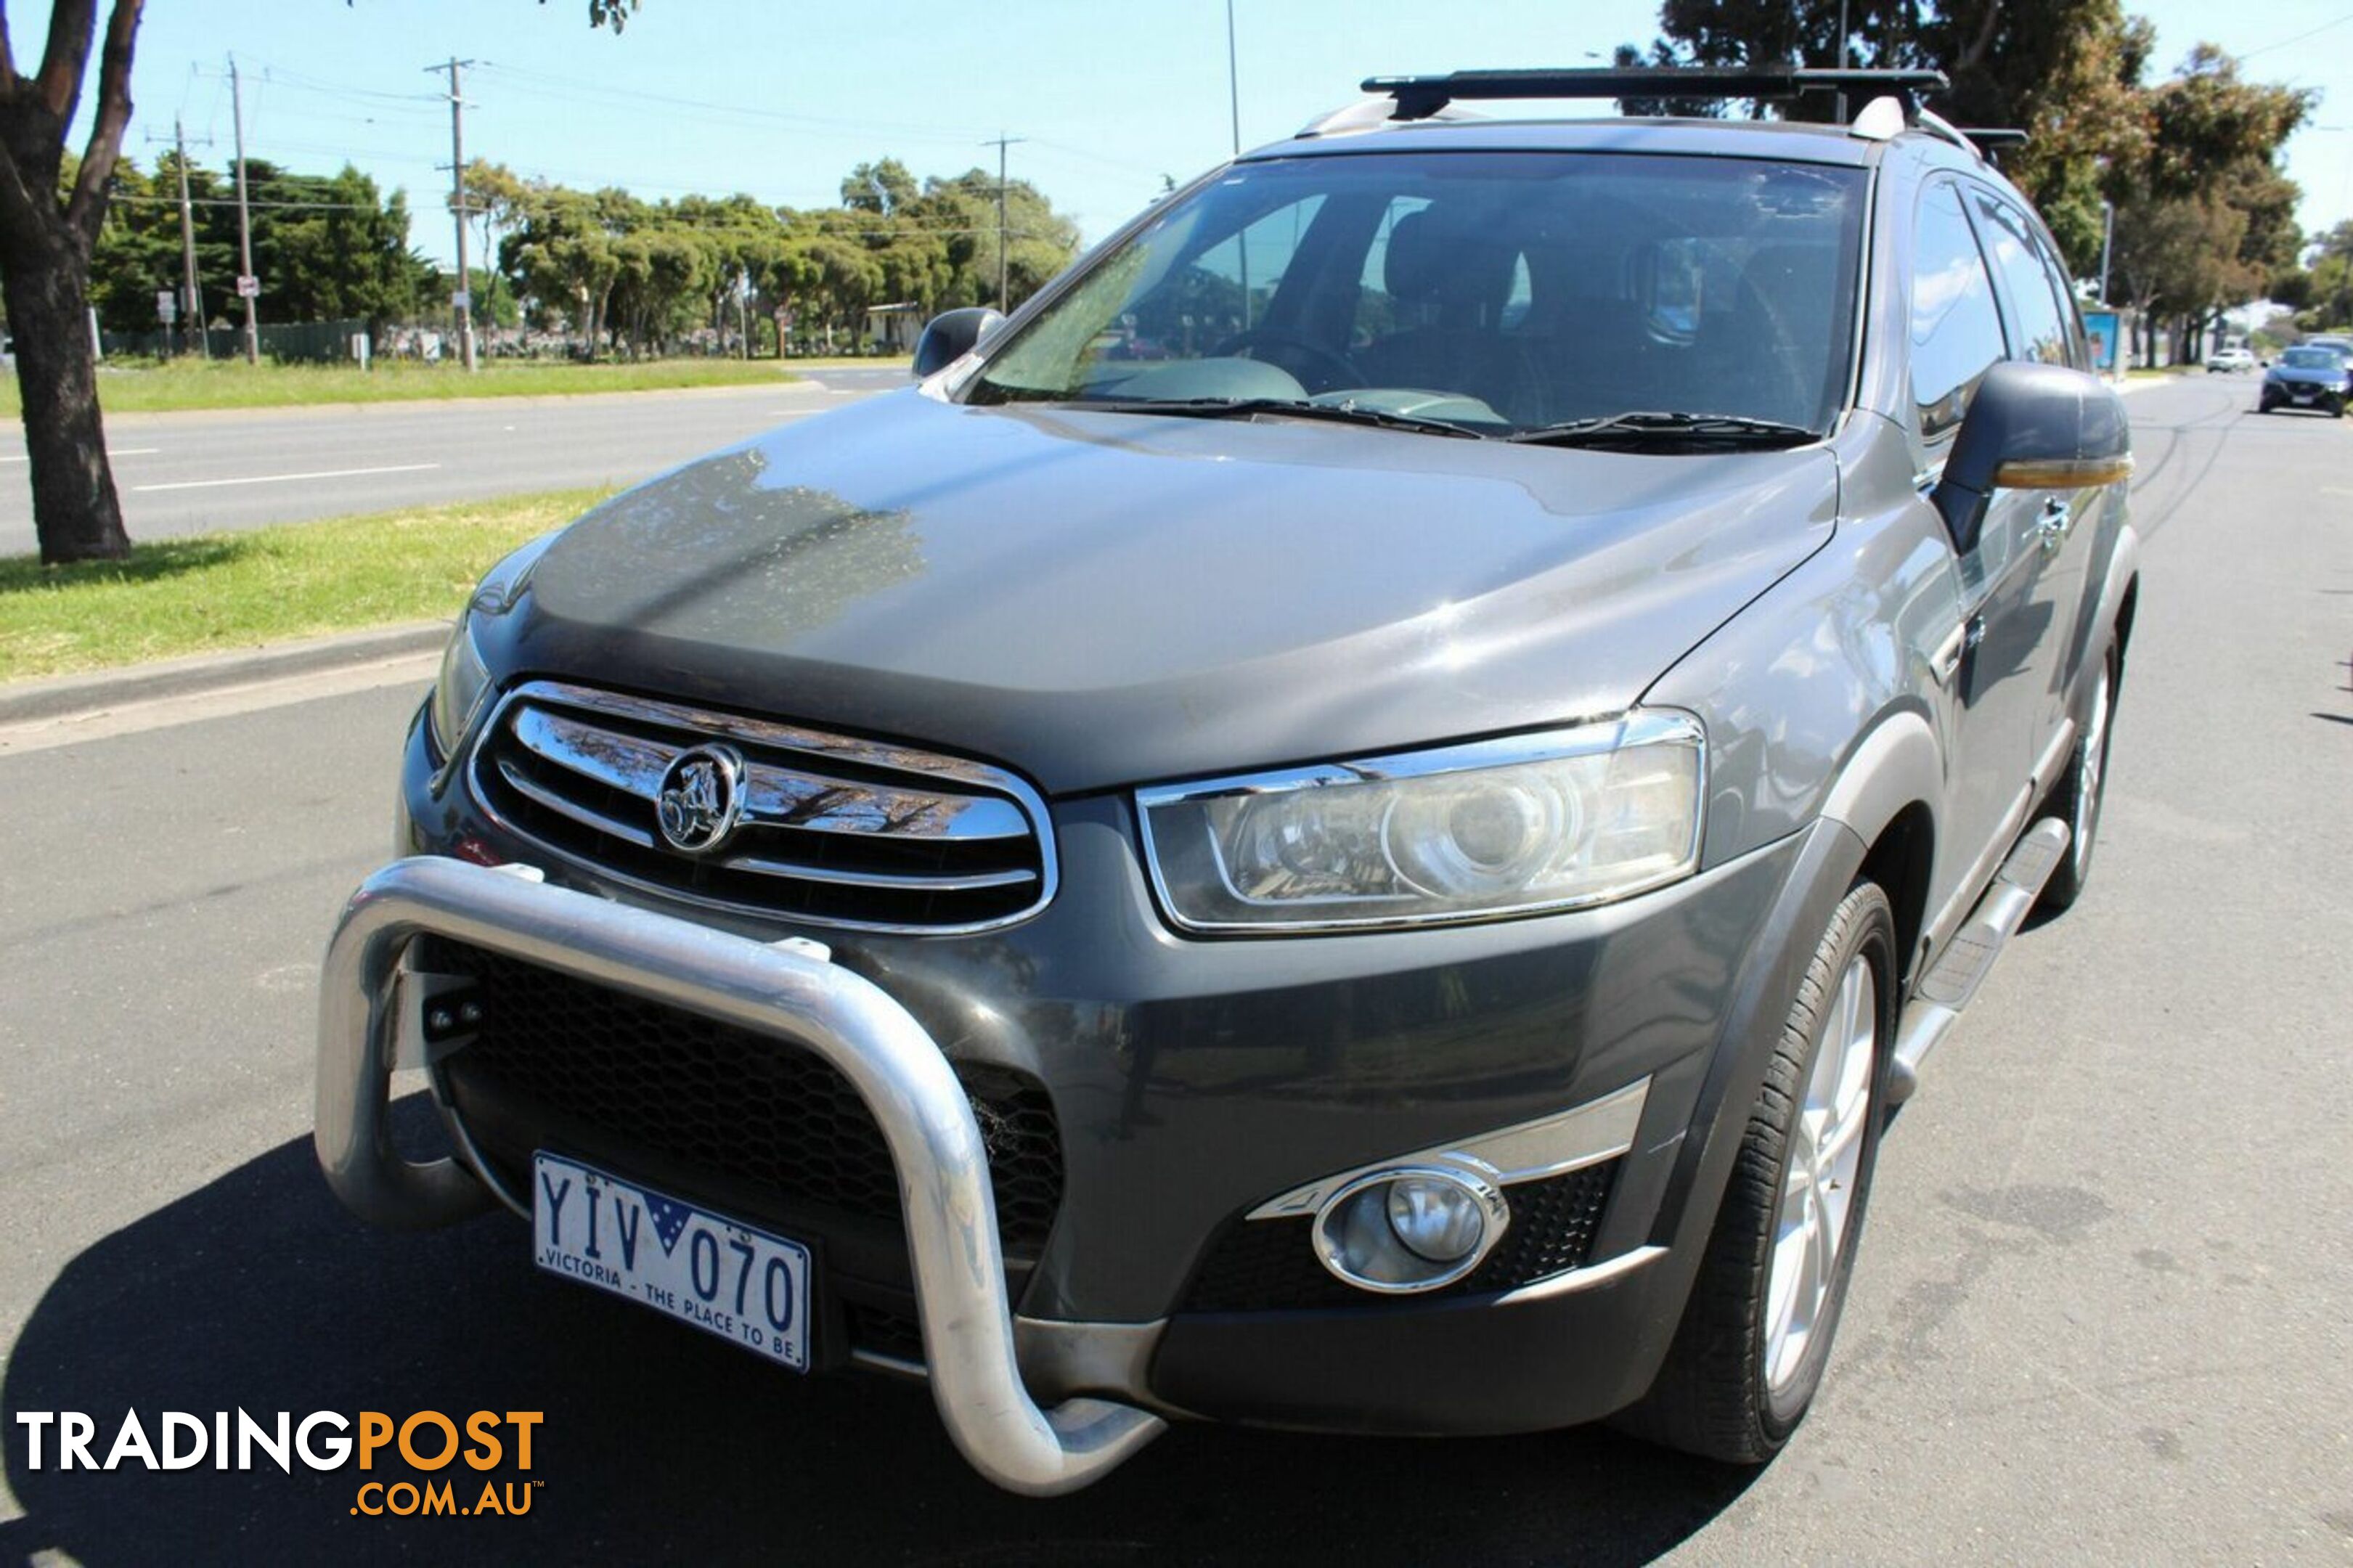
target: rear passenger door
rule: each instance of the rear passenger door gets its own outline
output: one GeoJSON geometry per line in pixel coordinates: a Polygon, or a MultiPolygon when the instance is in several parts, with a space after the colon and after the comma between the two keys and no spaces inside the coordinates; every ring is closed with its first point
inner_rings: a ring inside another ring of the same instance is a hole
{"type": "MultiPolygon", "coordinates": [[[[1948,789],[1936,879],[1937,900],[1974,891],[2018,827],[2040,723],[2051,626],[2035,597],[2040,563],[2032,530],[2040,499],[1998,490],[1974,547],[1956,554],[1959,616],[1937,661],[1945,704],[1948,789]]],[[[1939,478],[1979,380],[2010,352],[1993,283],[1957,179],[1936,176],[1922,188],[1915,209],[1912,252],[1910,366],[1924,499],[1939,478]]]]}
{"type": "MultiPolygon", "coordinates": [[[[2025,544],[2033,575],[2028,612],[2047,626],[2041,640],[2040,707],[2035,732],[2043,740],[2035,759],[2057,739],[2082,652],[2080,626],[2108,492],[2097,488],[2017,492],[2031,508],[2025,544]]],[[[2080,331],[2068,285],[2034,222],[2009,200],[1983,187],[1969,188],[1970,206],[2003,303],[2010,359],[2081,366],[2080,331]]]]}

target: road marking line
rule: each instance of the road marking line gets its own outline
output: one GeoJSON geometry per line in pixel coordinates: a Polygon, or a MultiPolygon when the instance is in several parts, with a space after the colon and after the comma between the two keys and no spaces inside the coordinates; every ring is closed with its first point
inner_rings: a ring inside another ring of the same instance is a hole
{"type": "Polygon", "coordinates": [[[437,462],[423,463],[201,480],[146,484],[132,487],[135,492],[172,491],[195,489],[335,479],[437,469],[442,466],[437,462]]]}
{"type": "MultiPolygon", "coordinates": [[[[132,456],[158,454],[161,448],[109,448],[106,455],[111,458],[132,456]]],[[[15,454],[11,455],[0,455],[0,463],[21,463],[29,461],[28,454],[15,454]]]]}

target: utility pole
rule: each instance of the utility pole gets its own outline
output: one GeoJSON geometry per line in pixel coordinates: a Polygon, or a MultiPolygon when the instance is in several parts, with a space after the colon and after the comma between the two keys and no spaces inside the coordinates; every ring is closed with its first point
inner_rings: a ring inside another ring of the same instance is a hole
{"type": "Polygon", "coordinates": [[[998,138],[983,142],[981,145],[995,145],[999,151],[999,179],[997,186],[997,245],[998,248],[997,310],[1009,313],[1008,295],[1008,147],[1027,140],[1002,135],[998,138]]]}
{"type": "MultiPolygon", "coordinates": [[[[172,142],[178,162],[178,184],[181,236],[183,249],[183,279],[177,293],[181,313],[180,324],[184,353],[191,337],[201,354],[209,357],[208,341],[202,318],[202,297],[197,279],[192,205],[185,131],[181,119],[175,115],[172,142]]],[[[161,140],[152,135],[146,139],[151,142],[161,140]]]]}
{"type": "Polygon", "coordinates": [[[239,228],[240,265],[237,290],[244,303],[244,337],[248,365],[259,365],[257,307],[258,284],[252,263],[246,159],[242,136],[241,88],[234,56],[229,58],[237,163],[236,181],[239,228]]]}
{"type": "Polygon", "coordinates": [[[197,279],[193,218],[184,129],[180,118],[175,115],[174,127],[184,268],[182,309],[185,332],[195,336],[204,356],[208,358],[208,343],[202,319],[202,308],[197,279]]]}
{"type": "Polygon", "coordinates": [[[477,371],[477,350],[470,305],[470,273],[469,258],[462,129],[461,66],[473,63],[452,58],[446,67],[425,68],[429,72],[448,71],[452,120],[452,209],[456,233],[457,286],[452,300],[457,312],[462,363],[467,373],[477,371]]]}

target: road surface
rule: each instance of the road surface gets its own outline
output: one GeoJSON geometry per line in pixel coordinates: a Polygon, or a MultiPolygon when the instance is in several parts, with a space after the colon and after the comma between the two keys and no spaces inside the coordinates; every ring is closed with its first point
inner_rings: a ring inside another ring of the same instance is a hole
{"type": "MultiPolygon", "coordinates": [[[[798,379],[761,385],[657,392],[113,416],[105,424],[128,531],[136,541],[417,505],[477,500],[526,491],[630,483],[705,452],[859,397],[909,384],[903,366],[810,371],[798,379]]],[[[0,421],[0,555],[32,552],[37,547],[21,423],[0,421]]]]}
{"type": "Polygon", "coordinates": [[[2253,416],[2251,384],[2214,377],[2136,395],[2138,519],[2150,536],[2098,866],[2084,903],[2015,944],[1889,1134],[1838,1357],[1814,1415],[1782,1458],[1757,1475],[1695,1465],[1600,1431],[1501,1441],[1370,1441],[1208,1428],[1174,1430],[1093,1490],[1049,1504],[994,1493],[956,1459],[921,1391],[865,1378],[801,1382],[628,1305],[534,1274],[519,1224],[498,1218],[422,1237],[368,1232],[330,1203],[308,1148],[315,964],[332,910],[385,851],[394,753],[417,690],[408,684],[0,757],[0,1351],[5,1411],[543,1411],[528,1520],[352,1519],[355,1474],[30,1470],[14,1423],[0,1438],[0,1562],[558,1561],[778,1561],[932,1563],[1479,1563],[2337,1562],[2353,1561],[2353,1165],[2344,1117],[2353,1078],[2353,820],[2352,428],[2328,419],[2253,416]]]}

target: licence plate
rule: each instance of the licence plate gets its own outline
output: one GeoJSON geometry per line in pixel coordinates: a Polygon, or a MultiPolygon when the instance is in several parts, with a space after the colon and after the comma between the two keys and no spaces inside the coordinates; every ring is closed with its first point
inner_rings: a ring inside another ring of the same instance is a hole
{"type": "Polygon", "coordinates": [[[2301,403],[2308,403],[2314,400],[2316,394],[2310,390],[2297,390],[2292,394],[2295,401],[2301,403]]]}
{"type": "Polygon", "coordinates": [[[807,1371],[811,1256],[804,1244],[764,1232],[573,1160],[542,1151],[533,1159],[533,1258],[540,1268],[653,1308],[796,1371],[807,1371]]]}

